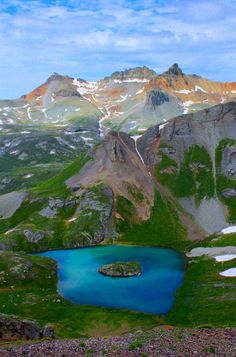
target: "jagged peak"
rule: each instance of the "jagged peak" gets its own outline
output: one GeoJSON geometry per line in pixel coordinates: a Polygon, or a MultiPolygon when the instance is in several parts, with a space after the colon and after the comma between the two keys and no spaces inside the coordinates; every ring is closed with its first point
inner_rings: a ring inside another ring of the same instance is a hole
{"type": "Polygon", "coordinates": [[[140,79],[151,79],[156,77],[157,75],[157,73],[153,70],[149,68],[146,66],[140,66],[138,67],[137,67],[126,69],[122,71],[117,71],[112,73],[111,75],[104,78],[105,80],[108,79],[115,79],[122,80],[135,78],[140,79]]]}
{"type": "Polygon", "coordinates": [[[173,76],[179,76],[179,75],[183,76],[184,74],[183,72],[177,63],[174,63],[167,71],[163,72],[163,74],[161,75],[170,76],[168,75],[173,76]]]}
{"type": "Polygon", "coordinates": [[[48,83],[52,81],[58,80],[61,81],[67,79],[74,79],[71,77],[67,76],[58,74],[57,72],[53,72],[53,74],[48,77],[47,82],[48,83]]]}

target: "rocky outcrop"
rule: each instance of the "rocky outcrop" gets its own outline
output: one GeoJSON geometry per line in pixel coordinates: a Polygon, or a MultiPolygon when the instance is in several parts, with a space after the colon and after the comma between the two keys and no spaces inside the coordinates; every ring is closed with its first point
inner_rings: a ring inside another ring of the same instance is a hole
{"type": "Polygon", "coordinates": [[[102,143],[93,151],[91,153],[93,160],[90,160],[82,169],[79,173],[66,181],[67,186],[73,190],[79,186],[81,188],[78,192],[78,196],[85,189],[92,187],[102,182],[111,188],[115,196],[120,195],[125,197],[132,201],[137,210],[138,217],[146,219],[150,216],[150,211],[154,197],[154,185],[152,180],[136,149],[134,140],[129,135],[124,133],[110,132],[104,139],[102,143]],[[129,192],[129,186],[135,186],[137,190],[143,193],[144,197],[142,205],[138,204],[129,192]]]}
{"type": "MultiPolygon", "coordinates": [[[[197,145],[205,147],[209,153],[213,162],[215,161],[215,151],[217,146],[222,139],[235,139],[236,135],[236,127],[235,123],[236,113],[236,102],[228,102],[228,103],[217,105],[211,108],[202,110],[195,113],[180,116],[171,120],[161,128],[159,137],[158,139],[160,144],[164,143],[171,147],[175,152],[173,156],[177,162],[182,162],[185,152],[193,145],[197,145]]],[[[154,142],[157,138],[157,136],[153,136],[153,132],[158,132],[160,125],[158,125],[158,128],[149,128],[138,142],[138,146],[141,151],[145,149],[152,157],[154,156],[152,152],[155,147],[154,142]]],[[[148,160],[147,156],[144,155],[144,160],[148,160]]]]}
{"type": "Polygon", "coordinates": [[[74,216],[78,216],[78,226],[81,217],[86,220],[86,216],[89,222],[89,217],[94,216],[94,220],[97,220],[97,228],[93,231],[89,232],[93,235],[93,239],[92,243],[98,243],[102,241],[107,238],[111,238],[114,234],[113,209],[113,204],[114,198],[112,189],[108,186],[103,185],[93,189],[86,190],[81,199],[78,207],[74,216]]]}
{"type": "Polygon", "coordinates": [[[184,74],[181,69],[177,63],[174,63],[169,69],[162,74],[162,76],[183,76],[184,74]]]}
{"type": "Polygon", "coordinates": [[[44,207],[42,209],[39,213],[41,216],[48,217],[55,217],[60,209],[62,209],[76,207],[78,201],[76,197],[61,198],[59,197],[49,197],[47,205],[44,207]]]}
{"type": "Polygon", "coordinates": [[[33,340],[43,338],[43,337],[52,338],[54,337],[54,330],[52,326],[47,325],[42,329],[39,323],[35,321],[31,320],[27,320],[21,319],[17,317],[3,314],[0,314],[0,340],[8,341],[21,340],[33,340]]]}
{"type": "Polygon", "coordinates": [[[49,83],[53,81],[62,81],[66,79],[68,80],[68,79],[72,80],[74,79],[68,76],[61,75],[55,72],[47,79],[47,83],[49,83]]]}
{"type": "Polygon", "coordinates": [[[127,69],[123,71],[118,71],[111,74],[111,76],[105,77],[104,80],[115,79],[122,80],[120,81],[131,79],[151,79],[156,77],[157,75],[155,71],[148,68],[149,67],[144,66],[143,67],[139,67],[127,69]]]}
{"type": "Polygon", "coordinates": [[[69,89],[63,89],[59,90],[56,92],[55,93],[56,96],[61,97],[81,97],[81,96],[77,90],[75,89],[71,89],[67,88],[69,89]]]}
{"type": "Polygon", "coordinates": [[[137,140],[137,147],[144,161],[148,168],[152,167],[156,161],[157,157],[157,153],[156,149],[158,148],[160,135],[160,130],[159,125],[152,127],[145,132],[142,136],[142,137],[137,140]]]}
{"type": "Polygon", "coordinates": [[[55,261],[39,257],[35,261],[34,257],[30,256],[23,252],[0,251],[0,287],[11,287],[22,286],[22,284],[32,284],[36,282],[40,284],[44,283],[44,286],[51,285],[56,278],[57,270],[57,266],[55,261]]]}
{"type": "Polygon", "coordinates": [[[226,176],[235,177],[236,175],[236,147],[234,146],[228,146],[223,150],[222,154],[222,158],[221,167],[222,171],[226,176]]]}
{"type": "Polygon", "coordinates": [[[25,238],[27,242],[32,243],[39,243],[45,236],[45,232],[37,230],[28,229],[24,229],[23,232],[25,238]]]}
{"type": "Polygon", "coordinates": [[[27,196],[27,193],[23,192],[11,192],[0,196],[0,219],[6,219],[11,217],[21,205],[27,196]]]}
{"type": "Polygon", "coordinates": [[[146,107],[147,107],[151,110],[155,110],[156,107],[162,105],[162,104],[170,101],[170,99],[168,93],[165,92],[160,90],[150,90],[152,91],[148,92],[146,102],[146,107]]]}
{"type": "Polygon", "coordinates": [[[97,270],[101,273],[101,274],[112,277],[128,277],[137,276],[141,275],[141,267],[139,263],[137,262],[115,262],[115,263],[104,265],[97,270]]]}

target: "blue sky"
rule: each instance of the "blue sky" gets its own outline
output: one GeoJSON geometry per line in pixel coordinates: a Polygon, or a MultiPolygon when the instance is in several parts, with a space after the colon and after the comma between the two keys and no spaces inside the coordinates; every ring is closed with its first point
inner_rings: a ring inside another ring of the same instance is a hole
{"type": "Polygon", "coordinates": [[[0,98],[13,98],[24,94],[45,81],[52,71],[92,80],[98,79],[115,71],[139,65],[147,65],[160,73],[176,61],[185,73],[196,73],[215,80],[228,81],[236,81],[236,0],[122,0],[72,0],[66,1],[54,0],[0,0],[0,98]]]}

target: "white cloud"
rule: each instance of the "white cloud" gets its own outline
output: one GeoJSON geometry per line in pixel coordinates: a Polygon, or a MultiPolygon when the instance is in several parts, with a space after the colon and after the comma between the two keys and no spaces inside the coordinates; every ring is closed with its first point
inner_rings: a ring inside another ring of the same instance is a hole
{"type": "Polygon", "coordinates": [[[44,81],[44,76],[54,71],[81,76],[98,78],[110,72],[132,66],[146,64],[160,72],[174,62],[179,62],[186,72],[192,72],[222,80],[235,80],[236,74],[236,34],[236,1],[214,0],[216,1],[203,0],[199,2],[192,0],[171,0],[167,2],[160,0],[148,0],[144,2],[140,0],[98,0],[94,2],[75,0],[66,1],[60,0],[43,1],[39,0],[2,0],[0,6],[0,43],[1,47],[0,68],[0,97],[19,95],[40,82],[44,81]],[[12,88],[7,84],[10,76],[12,88]]]}

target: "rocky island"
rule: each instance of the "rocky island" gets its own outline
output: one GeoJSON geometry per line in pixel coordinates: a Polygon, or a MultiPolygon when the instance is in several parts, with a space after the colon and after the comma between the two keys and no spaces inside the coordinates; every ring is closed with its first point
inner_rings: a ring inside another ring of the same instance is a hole
{"type": "Polygon", "coordinates": [[[141,267],[139,263],[137,262],[114,262],[116,263],[108,264],[104,265],[100,267],[98,271],[102,274],[107,276],[114,277],[129,277],[134,276],[141,275],[141,267]]]}

